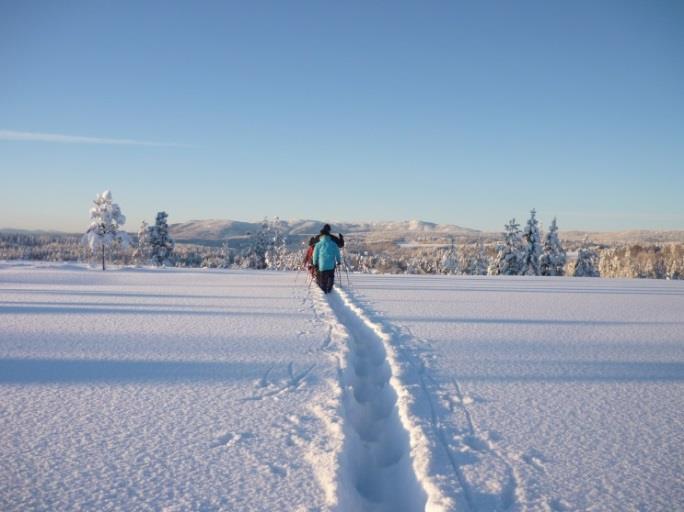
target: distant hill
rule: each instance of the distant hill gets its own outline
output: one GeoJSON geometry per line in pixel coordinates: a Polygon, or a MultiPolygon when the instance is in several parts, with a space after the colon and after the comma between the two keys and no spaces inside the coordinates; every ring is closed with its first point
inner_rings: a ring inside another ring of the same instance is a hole
{"type": "MultiPolygon", "coordinates": [[[[476,230],[453,225],[443,225],[416,220],[397,222],[374,222],[352,223],[347,222],[331,223],[334,233],[340,232],[346,235],[356,235],[368,240],[376,240],[399,241],[406,238],[413,239],[422,235],[449,236],[461,237],[468,236],[476,236],[481,233],[476,230]]],[[[252,235],[261,229],[261,222],[254,223],[239,221],[210,219],[212,220],[194,220],[170,225],[171,234],[178,242],[196,242],[238,241],[252,235]]],[[[299,220],[281,221],[281,226],[285,235],[298,239],[303,239],[318,234],[321,228],[325,224],[322,220],[299,220]]]]}
{"type": "Polygon", "coordinates": [[[57,236],[62,235],[68,236],[74,234],[61,231],[53,230],[31,230],[27,229],[5,228],[0,228],[0,234],[9,235],[17,234],[28,235],[53,235],[57,236]]]}
{"type": "MultiPolygon", "coordinates": [[[[334,234],[340,232],[346,235],[353,235],[368,242],[387,242],[402,243],[443,241],[453,238],[459,241],[479,238],[485,241],[501,240],[501,231],[487,232],[451,224],[440,224],[419,220],[371,222],[331,222],[334,234]]],[[[170,226],[171,233],[177,241],[184,242],[205,243],[244,240],[260,230],[262,222],[249,222],[230,220],[209,219],[177,223],[170,226]]],[[[628,230],[615,232],[575,231],[560,231],[561,239],[569,241],[581,241],[586,235],[592,242],[608,244],[629,243],[660,243],[677,242],[684,243],[684,230],[659,231],[655,230],[628,230]]],[[[284,234],[295,240],[303,240],[318,233],[324,222],[319,220],[298,220],[281,221],[284,234]]]]}
{"type": "Polygon", "coordinates": [[[170,231],[173,237],[178,240],[223,240],[238,237],[244,237],[257,232],[260,228],[260,223],[252,223],[239,221],[225,220],[192,220],[188,222],[172,224],[170,226],[170,231]]]}

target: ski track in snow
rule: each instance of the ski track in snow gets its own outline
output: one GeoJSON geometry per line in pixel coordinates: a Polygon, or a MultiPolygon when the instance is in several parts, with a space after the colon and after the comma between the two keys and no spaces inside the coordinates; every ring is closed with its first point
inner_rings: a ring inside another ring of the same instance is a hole
{"type": "Polygon", "coordinates": [[[355,489],[365,502],[368,510],[407,511],[424,509],[426,495],[419,484],[411,463],[408,431],[402,423],[397,408],[397,394],[390,382],[391,372],[382,340],[363,317],[353,310],[345,294],[339,292],[329,296],[331,307],[340,321],[348,329],[350,346],[348,372],[344,375],[346,392],[344,398],[344,406],[346,417],[355,434],[348,442],[349,469],[355,489]]]}
{"type": "MultiPolygon", "coordinates": [[[[536,452],[517,457],[498,448],[496,435],[479,432],[468,406],[474,399],[464,393],[456,379],[451,380],[452,390],[446,390],[430,373],[431,348],[429,342],[416,338],[408,328],[399,329],[381,318],[354,296],[352,292],[339,287],[327,297],[315,289],[313,299],[319,319],[328,325],[328,336],[322,348],[347,346],[334,356],[339,360],[345,430],[345,444],[340,455],[344,473],[339,476],[342,495],[338,497],[343,510],[396,511],[430,511],[465,510],[470,512],[511,511],[530,510],[523,477],[515,464],[518,458],[543,473],[543,455],[536,452]],[[486,474],[484,482],[481,475],[467,473],[471,466],[486,474]],[[440,463],[436,451],[445,459],[440,463]],[[440,405],[440,396],[447,407],[440,405]]],[[[551,501],[544,499],[543,509],[556,510],[551,501]]]]}
{"type": "Polygon", "coordinates": [[[387,511],[442,511],[452,509],[453,501],[441,493],[426,471],[426,454],[430,449],[424,433],[412,423],[409,409],[410,393],[398,378],[400,362],[395,359],[392,344],[397,341],[387,331],[387,326],[371,320],[371,315],[356,303],[351,293],[339,288],[326,297],[316,289],[313,294],[318,317],[329,326],[330,337],[338,351],[339,378],[342,389],[343,415],[345,438],[340,460],[342,468],[338,476],[341,510],[382,512],[387,511]]]}
{"type": "Polygon", "coordinates": [[[463,392],[460,382],[455,378],[436,378],[432,366],[435,358],[430,342],[414,335],[409,327],[393,325],[385,320],[380,320],[394,339],[400,359],[413,369],[422,394],[417,399],[417,403],[422,399],[427,408],[427,414],[417,410],[413,411],[413,418],[434,441],[444,456],[446,461],[432,465],[432,479],[437,483],[444,495],[456,497],[457,504],[447,504],[448,510],[465,510],[471,512],[501,512],[540,511],[553,512],[570,510],[571,506],[564,500],[542,495],[534,488],[538,485],[536,479],[521,471],[521,464],[533,468],[538,478],[544,476],[546,458],[542,452],[533,449],[523,454],[509,452],[500,446],[501,435],[494,431],[484,432],[480,430],[469,406],[484,401],[463,392]],[[449,467],[455,479],[444,478],[445,466],[449,467]]]}
{"type": "MultiPolygon", "coordinates": [[[[445,386],[432,376],[430,369],[432,356],[430,343],[413,335],[408,327],[398,328],[380,317],[367,305],[362,305],[352,292],[338,288],[328,301],[338,321],[348,332],[346,341],[349,345],[348,364],[353,370],[353,376],[349,378],[350,371],[342,372],[340,378],[347,391],[355,399],[345,398],[345,420],[352,424],[358,437],[375,441],[389,435],[398,441],[392,449],[410,454],[413,444],[429,450],[418,455],[420,470],[413,469],[408,484],[414,478],[420,488],[413,503],[405,508],[385,502],[380,495],[367,495],[365,485],[382,489],[373,468],[373,461],[381,459],[377,454],[378,449],[371,445],[370,456],[362,451],[367,447],[347,447],[347,456],[354,460],[362,460],[362,467],[369,468],[365,473],[353,474],[352,478],[361,479],[362,485],[356,487],[359,494],[373,505],[367,510],[465,510],[471,512],[542,510],[564,510],[562,501],[538,495],[535,504],[530,503],[523,476],[517,464],[521,461],[543,474],[543,453],[536,451],[520,455],[508,453],[498,446],[499,436],[495,433],[479,432],[468,405],[477,401],[462,391],[461,386],[455,378],[445,386]],[[397,393],[405,397],[400,423],[405,436],[396,436],[396,426],[379,425],[366,421],[369,415],[367,410],[359,410],[360,404],[371,404],[371,413],[384,407],[379,416],[398,412],[397,393]],[[439,464],[435,448],[446,459],[439,464]],[[389,383],[393,392],[388,396],[384,386],[389,383]],[[412,441],[408,432],[414,433],[412,441]]],[[[406,503],[406,497],[398,502],[406,503]]]]}

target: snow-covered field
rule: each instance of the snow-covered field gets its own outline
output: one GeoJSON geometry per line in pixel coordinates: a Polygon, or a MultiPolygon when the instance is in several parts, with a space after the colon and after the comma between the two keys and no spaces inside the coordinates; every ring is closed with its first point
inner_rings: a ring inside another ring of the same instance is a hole
{"type": "Polygon", "coordinates": [[[159,269],[90,270],[80,266],[0,264],[0,510],[245,510],[278,511],[522,510],[669,511],[684,510],[684,282],[563,278],[492,278],[421,276],[351,276],[351,284],[326,297],[293,273],[159,269]]]}

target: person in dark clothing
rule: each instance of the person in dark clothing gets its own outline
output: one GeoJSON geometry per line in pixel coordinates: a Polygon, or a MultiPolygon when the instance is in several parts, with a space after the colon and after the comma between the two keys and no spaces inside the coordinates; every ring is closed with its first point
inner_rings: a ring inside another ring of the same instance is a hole
{"type": "Polygon", "coordinates": [[[339,248],[343,248],[345,243],[343,235],[340,233],[336,236],[331,233],[331,227],[329,224],[325,224],[323,228],[321,229],[320,234],[314,237],[316,243],[320,242],[320,237],[324,234],[330,237],[335,243],[339,248]]]}
{"type": "Polygon", "coordinates": [[[313,265],[317,270],[317,281],[320,288],[326,293],[331,293],[334,284],[335,268],[342,261],[339,248],[337,244],[330,235],[330,226],[326,225],[321,231],[318,243],[315,245],[312,258],[313,265]]]}

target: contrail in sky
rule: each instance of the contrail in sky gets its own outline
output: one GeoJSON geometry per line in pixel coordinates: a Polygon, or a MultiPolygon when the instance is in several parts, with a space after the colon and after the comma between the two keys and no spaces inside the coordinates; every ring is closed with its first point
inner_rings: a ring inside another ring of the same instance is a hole
{"type": "Polygon", "coordinates": [[[0,140],[21,141],[32,141],[77,144],[95,144],[118,145],[131,145],[157,147],[190,147],[190,146],[178,144],[153,142],[130,139],[122,139],[82,136],[61,134],[30,132],[24,132],[8,130],[0,130],[0,140]]]}

